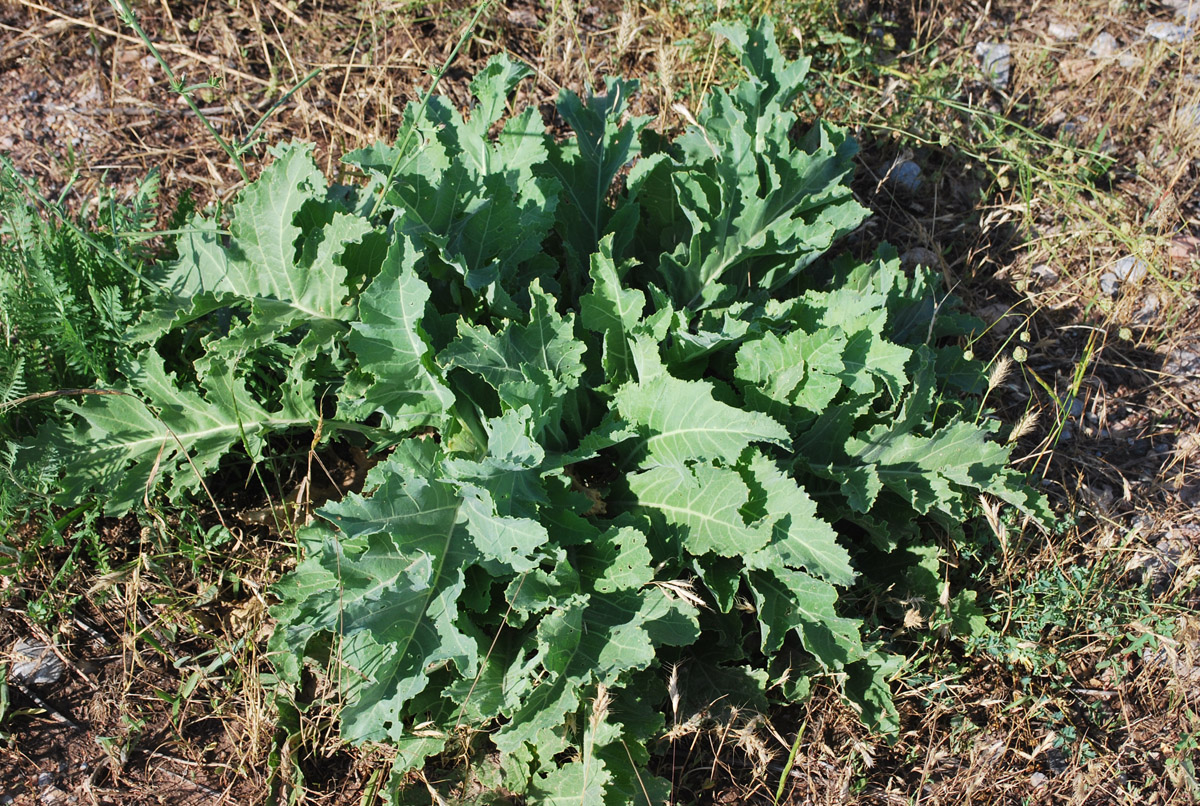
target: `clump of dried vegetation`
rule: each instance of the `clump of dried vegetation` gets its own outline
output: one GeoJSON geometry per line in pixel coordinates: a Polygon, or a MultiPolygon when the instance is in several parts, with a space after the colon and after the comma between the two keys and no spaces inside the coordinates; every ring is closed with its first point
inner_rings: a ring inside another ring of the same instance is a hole
{"type": "MultiPolygon", "coordinates": [[[[899,613],[906,664],[894,687],[902,725],[896,740],[870,735],[832,690],[818,686],[805,706],[761,715],[720,708],[671,714],[655,761],[680,803],[1180,803],[1200,800],[1200,618],[1196,616],[1200,438],[1200,196],[1200,37],[1167,43],[1144,34],[1148,22],[1173,19],[1171,7],[1106,0],[1034,3],[946,0],[625,3],[491,4],[440,84],[443,95],[467,103],[467,81],[490,56],[505,51],[537,71],[519,90],[553,125],[556,94],[614,74],[642,79],[633,113],[655,115],[658,129],[680,128],[707,87],[729,78],[730,66],[706,31],[711,22],[771,13],[814,60],[814,82],[801,108],[851,127],[862,144],[855,193],[875,213],[851,244],[864,256],[886,239],[910,262],[932,265],[984,323],[970,350],[994,363],[987,400],[1008,422],[1021,469],[1046,490],[1060,519],[1053,534],[1035,533],[989,509],[977,543],[905,591],[857,590],[863,612],[899,613]],[[1011,76],[997,87],[973,55],[980,41],[1009,44],[1011,76]],[[970,613],[949,613],[947,586],[976,592],[970,613]],[[1115,37],[1118,51],[1097,57],[1088,47],[1102,33],[1115,37]],[[899,181],[910,165],[920,168],[919,182],[899,181]]],[[[53,689],[0,681],[0,792],[20,803],[73,794],[81,802],[377,802],[389,751],[346,747],[338,741],[332,704],[280,713],[262,686],[269,586],[295,561],[292,536],[261,515],[299,486],[306,464],[271,481],[231,479],[211,491],[214,509],[104,519],[92,508],[7,511],[0,527],[0,648],[28,639],[55,645],[67,672],[53,689]]],[[[133,9],[164,58],[193,90],[201,116],[179,101],[140,38],[100,0],[55,4],[18,0],[0,9],[0,148],[49,203],[86,218],[130,197],[157,170],[162,215],[234,197],[243,180],[203,123],[235,142],[271,111],[255,135],[267,144],[294,137],[316,142],[319,163],[336,176],[342,153],[394,135],[404,103],[420,96],[478,9],[462,3],[251,0],[235,3],[141,3],[133,9]],[[281,96],[318,68],[321,73],[272,109],[281,96]]],[[[449,758],[413,783],[427,797],[503,801],[503,792],[463,776],[464,760],[449,758]]],[[[361,484],[362,458],[323,454],[332,496],[361,484]]],[[[257,175],[264,147],[245,152],[246,170],[257,175]]]]}

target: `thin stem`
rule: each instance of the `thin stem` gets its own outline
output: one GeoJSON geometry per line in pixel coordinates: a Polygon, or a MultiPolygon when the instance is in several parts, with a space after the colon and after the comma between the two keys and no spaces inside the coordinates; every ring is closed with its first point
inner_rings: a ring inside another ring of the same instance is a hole
{"type": "Polygon", "coordinates": [[[482,14],[491,5],[491,0],[483,0],[476,9],[475,14],[445,61],[434,75],[434,80],[423,96],[412,120],[406,128],[403,138],[400,142],[395,159],[370,213],[371,218],[375,216],[382,205],[384,197],[400,167],[406,149],[415,131],[423,116],[428,103],[439,84],[453,63],[463,45],[470,39],[482,14]]]}
{"type": "Polygon", "coordinates": [[[172,69],[153,42],[144,31],[133,12],[127,4],[127,0],[108,0],[122,21],[135,31],[166,75],[171,89],[184,99],[192,111],[198,118],[234,164],[244,181],[249,181],[249,177],[239,151],[221,135],[191,97],[191,87],[186,87],[176,77],[172,69]]]}

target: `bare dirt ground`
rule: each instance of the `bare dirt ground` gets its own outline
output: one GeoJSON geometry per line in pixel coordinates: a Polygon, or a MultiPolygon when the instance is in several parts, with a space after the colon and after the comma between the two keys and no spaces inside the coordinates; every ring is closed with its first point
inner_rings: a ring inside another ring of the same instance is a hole
{"type": "MultiPolygon", "coordinates": [[[[851,104],[830,89],[810,99],[813,109],[853,127],[864,145],[855,191],[877,214],[850,246],[863,252],[888,239],[911,261],[932,263],[990,328],[974,348],[979,356],[1008,355],[1011,368],[991,399],[1009,422],[1029,421],[1017,454],[1053,499],[1064,528],[1054,535],[1016,534],[986,581],[1010,607],[1002,629],[1011,640],[990,647],[915,636],[906,674],[896,691],[904,728],[895,745],[867,734],[831,691],[764,724],[698,726],[682,755],[665,744],[664,769],[683,803],[770,803],[794,733],[804,731],[783,803],[1195,803],[1200,721],[1200,624],[1196,587],[1200,526],[1200,301],[1197,262],[1200,121],[1187,117],[1200,95],[1195,41],[1168,43],[1146,34],[1148,23],[1179,20],[1162,4],[912,2],[845,5],[838,19],[866,38],[878,20],[894,38],[924,43],[851,104]],[[1012,48],[1011,79],[999,92],[975,69],[963,71],[951,105],[938,93],[978,42],[1005,42],[1012,48]],[[986,112],[1058,143],[1072,130],[1076,148],[1033,148],[1010,127],[991,140],[978,127],[986,112]],[[898,157],[921,166],[923,182],[907,190],[888,175],[898,157]],[[922,138],[892,136],[895,120],[915,121],[922,138]],[[1113,271],[1125,256],[1142,261],[1143,270],[1113,271]],[[1113,52],[1095,49],[1101,34],[1113,36],[1113,52]]],[[[66,587],[78,600],[52,637],[18,606],[1,611],[0,647],[53,638],[66,668],[60,683],[9,686],[14,713],[0,727],[0,803],[254,803],[299,791],[311,803],[371,803],[386,751],[341,749],[327,713],[303,714],[304,748],[276,740],[276,709],[259,682],[268,588],[292,556],[287,542],[247,523],[238,546],[221,548],[235,572],[196,569],[198,553],[153,563],[133,519],[99,525],[112,566],[136,569],[118,579],[83,575],[66,587]]],[[[220,86],[199,92],[203,112],[225,137],[242,138],[285,90],[319,67],[323,72],[275,111],[258,132],[265,142],[310,139],[332,175],[345,151],[395,134],[402,106],[427,85],[427,70],[446,59],[472,9],[387,2],[161,2],[136,6],[144,27],[188,84],[218,77],[220,86]]],[[[105,2],[6,1],[0,8],[0,148],[48,195],[83,210],[101,187],[128,194],[151,169],[160,172],[164,216],[188,194],[200,205],[233,198],[243,181],[196,116],[168,89],[158,64],[105,2]]],[[[680,39],[699,35],[675,6],[593,3],[495,5],[440,89],[465,104],[467,80],[489,55],[505,49],[538,68],[523,90],[551,122],[558,89],[616,72],[645,79],[637,111],[656,115],[664,128],[681,124],[671,104],[691,101],[715,75],[680,39]]],[[[44,552],[48,580],[68,550],[44,552]]],[[[236,509],[261,505],[229,493],[236,509]]],[[[767,3],[779,17],[799,11],[767,3]]]]}

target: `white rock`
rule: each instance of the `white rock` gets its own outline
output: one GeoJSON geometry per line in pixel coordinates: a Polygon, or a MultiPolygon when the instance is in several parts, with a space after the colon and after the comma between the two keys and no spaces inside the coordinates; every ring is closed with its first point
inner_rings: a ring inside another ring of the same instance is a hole
{"type": "Polygon", "coordinates": [[[1200,20],[1200,0],[1162,0],[1163,5],[1173,9],[1176,16],[1184,19],[1184,21],[1190,24],[1200,20]]]}
{"type": "Polygon", "coordinates": [[[1172,44],[1179,44],[1192,36],[1192,30],[1188,27],[1158,20],[1146,24],[1145,31],[1148,36],[1172,44]]]}
{"type": "Polygon", "coordinates": [[[1147,273],[1147,266],[1145,262],[1133,256],[1126,256],[1115,263],[1112,270],[1121,281],[1133,283],[1139,281],[1145,277],[1147,273]]]}
{"type": "Polygon", "coordinates": [[[1176,117],[1180,124],[1191,128],[1200,129],[1200,104],[1189,104],[1179,108],[1176,113],[1176,117]]]}
{"type": "Polygon", "coordinates": [[[1073,41],[1077,39],[1079,35],[1078,29],[1073,24],[1058,22],[1051,22],[1047,28],[1047,32],[1050,37],[1057,41],[1073,41]]]}
{"type": "Polygon", "coordinates": [[[1132,256],[1127,256],[1115,262],[1110,270],[1101,275],[1099,282],[1101,291],[1107,295],[1114,296],[1122,284],[1129,283],[1137,283],[1146,276],[1148,268],[1144,261],[1132,256]]]}
{"type": "Polygon", "coordinates": [[[1087,52],[1087,57],[1100,59],[1111,58],[1118,52],[1119,47],[1116,38],[1105,32],[1100,34],[1094,39],[1087,52]]]}
{"type": "Polygon", "coordinates": [[[980,42],[976,44],[975,55],[980,63],[982,71],[989,82],[1001,90],[1007,86],[1011,75],[1012,55],[1011,47],[1007,44],[999,43],[980,42]]]}
{"type": "Polygon", "coordinates": [[[64,664],[49,645],[39,641],[21,639],[13,646],[10,676],[19,683],[38,685],[52,685],[61,680],[65,672],[64,664]]]}

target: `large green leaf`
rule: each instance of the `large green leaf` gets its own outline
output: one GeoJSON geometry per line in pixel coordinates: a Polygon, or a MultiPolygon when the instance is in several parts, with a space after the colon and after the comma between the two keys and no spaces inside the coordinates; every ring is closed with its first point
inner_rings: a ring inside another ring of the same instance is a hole
{"type": "Polygon", "coordinates": [[[741,513],[750,498],[750,490],[736,471],[707,464],[690,465],[660,465],[630,476],[627,481],[633,500],[621,502],[627,506],[633,505],[660,514],[668,522],[683,529],[683,547],[692,554],[701,555],[709,552],[728,557],[750,554],[763,548],[772,538],[772,529],[759,522],[748,526],[741,513]]]}
{"type": "Polygon", "coordinates": [[[54,451],[67,458],[57,500],[70,505],[91,492],[102,496],[106,513],[121,516],[146,498],[155,499],[157,485],[162,484],[169,500],[179,503],[185,493],[197,491],[227,453],[242,444],[256,461],[261,458],[262,437],[272,432],[297,427],[314,428],[319,418],[312,387],[291,390],[277,410],[267,410],[246,388],[230,359],[212,355],[198,391],[182,386],[165,370],[159,353],[149,350],[143,363],[124,367],[129,389],[89,395],[61,406],[73,417],[73,425],[48,427],[21,448],[23,452],[54,451]]]}
{"type": "Polygon", "coordinates": [[[641,428],[643,439],[627,444],[630,451],[645,450],[649,462],[676,465],[686,461],[738,456],[752,441],[786,445],[788,441],[787,429],[766,415],[741,409],[717,400],[710,384],[700,381],[682,381],[664,373],[647,381],[626,384],[617,393],[614,400],[617,411],[629,422],[641,428]]]}
{"type": "Polygon", "coordinates": [[[586,328],[603,335],[604,341],[603,363],[608,387],[615,389],[634,377],[634,361],[631,343],[632,332],[640,320],[646,304],[645,296],[640,290],[623,288],[620,272],[613,261],[611,236],[606,236],[598,246],[599,251],[592,255],[591,262],[592,292],[580,298],[580,320],[586,328]]]}
{"type": "Polygon", "coordinates": [[[528,325],[510,321],[499,333],[494,334],[486,327],[459,322],[458,337],[438,355],[438,360],[445,366],[465,369],[481,377],[496,391],[503,406],[512,409],[530,406],[540,430],[547,425],[557,425],[562,416],[565,394],[579,385],[584,369],[582,358],[586,346],[574,337],[574,316],[561,317],[554,311],[554,300],[535,283],[530,291],[533,304],[528,325]]]}
{"type": "Polygon", "coordinates": [[[310,540],[306,560],[277,590],[281,603],[275,612],[282,624],[273,638],[274,649],[302,653],[312,636],[322,632],[338,637],[335,675],[347,698],[341,716],[343,737],[355,742],[404,737],[404,704],[424,690],[431,665],[452,662],[460,674],[474,676],[479,646],[457,626],[458,600],[465,584],[464,569],[482,558],[469,534],[463,500],[452,485],[442,481],[433,449],[425,443],[409,441],[372,474],[383,481],[370,497],[355,496],[320,511],[342,534],[324,530],[310,540]]]}
{"type": "Polygon", "coordinates": [[[351,318],[355,310],[343,304],[349,291],[344,261],[347,245],[359,242],[373,229],[368,222],[327,199],[327,181],[313,160],[311,145],[284,144],[270,150],[275,159],[258,180],[243,190],[235,204],[228,240],[223,238],[215,223],[197,217],[177,241],[178,259],[171,267],[165,282],[173,295],[171,310],[161,321],[145,320],[142,328],[152,334],[178,318],[181,322],[229,302],[252,306],[256,319],[278,332],[300,325],[351,318]]]}

